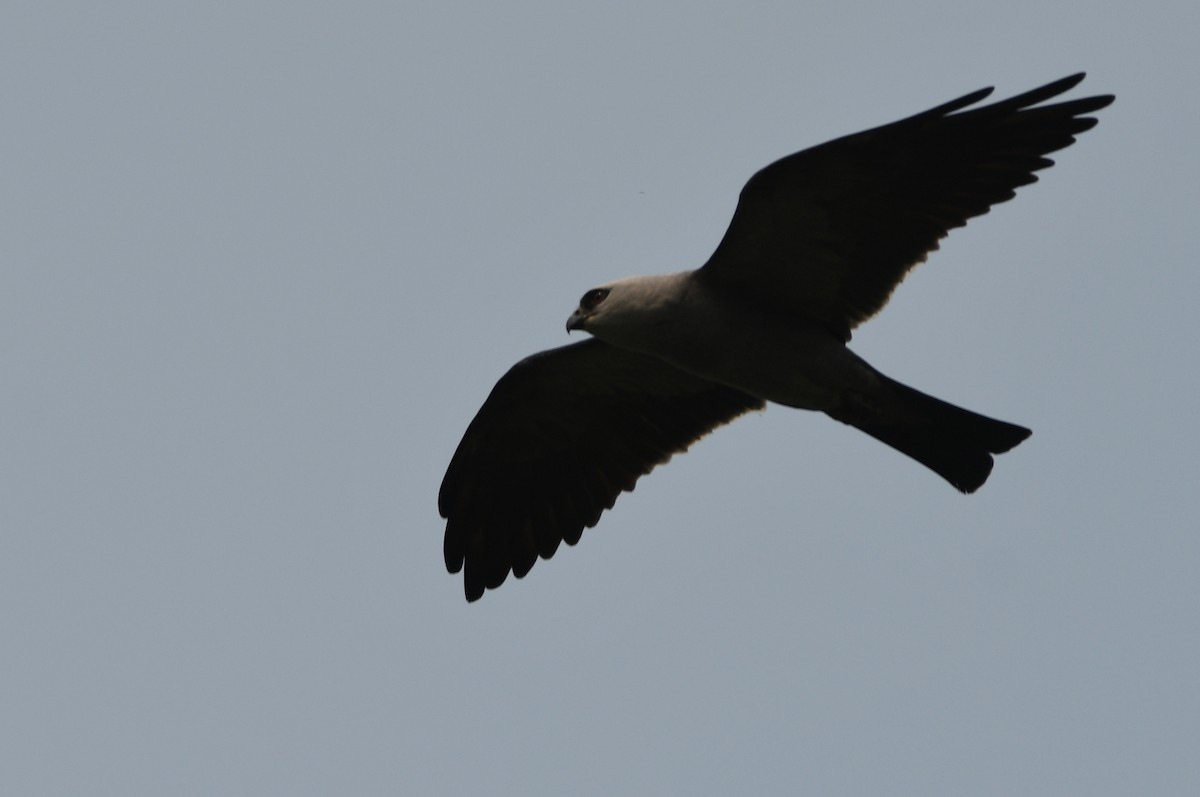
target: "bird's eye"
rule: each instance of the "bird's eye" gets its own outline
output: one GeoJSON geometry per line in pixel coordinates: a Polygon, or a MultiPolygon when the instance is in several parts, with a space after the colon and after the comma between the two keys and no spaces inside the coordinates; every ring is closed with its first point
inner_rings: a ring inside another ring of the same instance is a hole
{"type": "Polygon", "coordinates": [[[584,294],[580,302],[580,307],[589,312],[594,310],[609,294],[609,289],[605,288],[598,288],[590,290],[584,294]]]}

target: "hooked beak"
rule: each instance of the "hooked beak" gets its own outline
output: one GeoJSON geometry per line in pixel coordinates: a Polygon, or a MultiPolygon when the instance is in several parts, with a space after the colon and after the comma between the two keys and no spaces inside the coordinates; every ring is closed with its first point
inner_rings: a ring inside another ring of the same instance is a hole
{"type": "Polygon", "coordinates": [[[583,330],[588,315],[580,309],[576,309],[569,317],[566,324],[566,329],[568,333],[573,330],[583,330]]]}

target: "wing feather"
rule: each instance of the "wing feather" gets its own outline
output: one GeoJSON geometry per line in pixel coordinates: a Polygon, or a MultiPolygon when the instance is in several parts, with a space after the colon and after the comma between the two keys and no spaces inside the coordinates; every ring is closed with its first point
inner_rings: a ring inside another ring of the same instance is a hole
{"type": "Polygon", "coordinates": [[[638,479],[718,426],[765,404],[754,396],[683,373],[661,361],[592,340],[536,354],[518,363],[499,381],[468,428],[446,472],[439,495],[439,511],[447,521],[444,543],[445,564],[450,572],[464,571],[464,590],[469,601],[502,584],[510,572],[522,578],[540,558],[549,559],[563,541],[574,546],[585,529],[596,525],[603,511],[612,507],[621,491],[632,491],[638,479]]]}
{"type": "Polygon", "coordinates": [[[906,119],[822,144],[781,159],[756,173],[745,186],[727,233],[697,276],[788,313],[819,320],[848,341],[851,329],[880,310],[909,270],[928,256],[948,232],[1015,195],[1016,188],[1037,181],[1037,172],[1054,164],[1046,155],[1071,145],[1077,136],[1098,122],[1088,115],[1112,103],[1113,96],[1096,96],[1048,105],[1036,105],[1071,89],[1084,78],[1082,72],[997,103],[964,111],[990,94],[992,89],[982,89],[906,119]]]}

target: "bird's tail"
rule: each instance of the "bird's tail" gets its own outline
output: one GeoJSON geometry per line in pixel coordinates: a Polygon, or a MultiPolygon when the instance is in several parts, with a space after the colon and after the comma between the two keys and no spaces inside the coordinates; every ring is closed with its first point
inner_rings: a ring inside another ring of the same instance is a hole
{"type": "Polygon", "coordinates": [[[940,475],[963,493],[975,492],[986,481],[993,467],[993,455],[1008,451],[1030,436],[1031,429],[982,416],[919,392],[878,373],[884,387],[869,397],[851,397],[840,407],[828,413],[831,417],[855,427],[916,460],[940,475]]]}

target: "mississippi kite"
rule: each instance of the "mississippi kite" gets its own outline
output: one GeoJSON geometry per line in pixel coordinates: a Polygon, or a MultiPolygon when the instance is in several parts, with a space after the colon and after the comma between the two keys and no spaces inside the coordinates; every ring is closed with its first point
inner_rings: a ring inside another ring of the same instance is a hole
{"type": "Polygon", "coordinates": [[[1082,81],[1079,73],[1002,102],[966,110],[992,93],[985,88],[901,121],[831,141],[781,159],[756,173],[743,189],[729,228],[708,262],[695,271],[620,280],[586,291],[566,327],[591,333],[592,339],[533,355],[515,365],[501,378],[465,432],[445,475],[439,495],[439,513],[447,519],[443,556],[451,574],[463,569],[468,602],[553,555],[562,541],[574,545],[637,479],[719,426],[769,402],[825,413],[880,440],[930,468],[963,493],[973,492],[987,480],[994,458],[1025,440],[1031,430],[972,413],[916,391],[881,374],[847,348],[852,329],[879,311],[908,271],[927,257],[948,232],[1006,200],[1054,162],[1046,157],[1097,123],[1090,115],[1114,101],[1107,95],[1041,105],[1082,81]]]}

